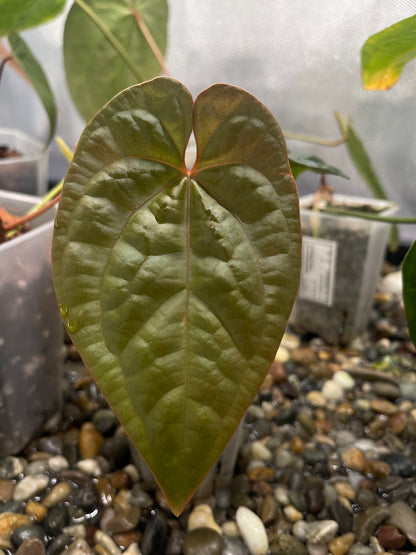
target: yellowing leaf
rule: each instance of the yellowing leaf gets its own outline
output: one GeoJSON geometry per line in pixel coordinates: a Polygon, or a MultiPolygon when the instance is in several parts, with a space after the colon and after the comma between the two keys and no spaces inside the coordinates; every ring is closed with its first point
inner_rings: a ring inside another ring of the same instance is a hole
{"type": "Polygon", "coordinates": [[[405,65],[416,56],[416,15],[399,22],[369,37],[363,47],[361,52],[362,60],[362,76],[364,88],[368,90],[385,90],[393,86],[399,77],[405,65]]]}

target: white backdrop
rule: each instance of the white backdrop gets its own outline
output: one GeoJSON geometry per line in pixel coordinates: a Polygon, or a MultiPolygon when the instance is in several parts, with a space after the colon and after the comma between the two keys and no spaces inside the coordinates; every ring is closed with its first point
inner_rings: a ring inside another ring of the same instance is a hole
{"type": "MultiPolygon", "coordinates": [[[[339,134],[333,114],[334,110],[351,115],[357,130],[368,150],[378,173],[390,196],[400,204],[402,215],[416,215],[416,62],[408,64],[398,84],[388,92],[367,92],[362,89],[360,73],[360,48],[368,36],[416,12],[416,0],[319,0],[312,2],[305,0],[169,0],[170,11],[167,63],[171,75],[183,81],[194,95],[215,82],[228,82],[245,88],[254,94],[271,109],[283,129],[335,139],[339,134]]],[[[24,34],[46,69],[57,98],[59,113],[59,134],[73,146],[79,137],[83,124],[72,104],[66,88],[61,49],[63,18],[24,34]]],[[[47,136],[47,121],[34,95],[27,95],[27,86],[7,68],[0,87],[0,126],[18,126],[39,139],[47,136]]],[[[290,141],[290,149],[316,154],[343,170],[351,179],[332,178],[328,181],[339,191],[365,195],[366,189],[351,165],[344,147],[326,148],[290,141]]],[[[57,180],[65,170],[65,164],[54,146],[51,158],[51,180],[57,180]]],[[[308,172],[298,180],[300,194],[314,190],[318,177],[308,172]]],[[[416,226],[403,227],[400,234],[405,241],[416,235],[416,226]]]]}

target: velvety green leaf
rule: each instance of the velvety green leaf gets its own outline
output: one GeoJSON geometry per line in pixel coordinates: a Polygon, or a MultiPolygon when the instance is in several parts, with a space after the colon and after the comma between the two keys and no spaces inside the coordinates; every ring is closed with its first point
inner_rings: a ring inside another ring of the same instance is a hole
{"type": "Polygon", "coordinates": [[[289,156],[289,160],[292,173],[295,179],[304,171],[312,171],[321,174],[329,174],[343,177],[349,180],[349,177],[336,167],[328,165],[320,158],[314,155],[310,155],[296,154],[290,151],[289,156]]]}
{"type": "Polygon", "coordinates": [[[161,73],[161,69],[141,31],[134,15],[135,11],[140,14],[161,52],[165,52],[167,40],[167,29],[168,9],[166,0],[154,0],[150,2],[141,0],[122,1],[118,0],[84,0],[87,7],[93,11],[103,24],[116,38],[129,55],[137,68],[137,72],[133,74],[132,70],[92,19],[80,6],[74,3],[67,17],[64,34],[64,59],[68,85],[75,104],[85,120],[89,120],[101,106],[121,90],[135,83],[149,79],[161,73]]]}
{"type": "Polygon", "coordinates": [[[67,175],[56,220],[53,247],[53,273],[58,302],[69,333],[96,381],[162,487],[174,512],[178,514],[221,453],[263,381],[281,339],[297,288],[300,262],[300,230],[296,186],[290,174],[283,135],[270,112],[253,95],[234,87],[216,85],[201,93],[194,103],[188,90],[174,79],[162,77],[123,90],[98,113],[84,130],[67,175]],[[197,144],[197,164],[189,172],[184,165],[184,152],[193,127],[197,144]]]}
{"type": "Polygon", "coordinates": [[[55,134],[57,117],[56,106],[53,94],[46,76],[41,66],[23,39],[16,32],[11,32],[8,37],[13,56],[29,78],[43,105],[49,119],[50,131],[47,144],[51,141],[55,134]]]}
{"type": "Polygon", "coordinates": [[[405,257],[402,268],[403,286],[403,297],[406,316],[410,337],[414,345],[416,346],[416,240],[411,246],[405,257]]]}
{"type": "MultiPolygon", "coordinates": [[[[335,111],[335,116],[337,120],[340,130],[348,139],[345,143],[351,160],[367,186],[374,198],[388,200],[388,197],[377,175],[370,158],[364,146],[353,125],[351,118],[345,118],[339,113],[335,111]]],[[[398,230],[396,225],[392,225],[389,240],[389,246],[392,251],[398,250],[399,242],[399,237],[398,230]]]]}
{"type": "Polygon", "coordinates": [[[368,90],[385,90],[393,86],[399,77],[405,65],[411,60],[416,57],[416,15],[405,19],[369,37],[363,46],[361,54],[362,64],[362,76],[364,88],[368,90]]]}
{"type": "Polygon", "coordinates": [[[1,0],[0,5],[0,37],[7,35],[11,30],[20,31],[43,24],[57,16],[63,11],[65,4],[65,0],[1,0]]]}

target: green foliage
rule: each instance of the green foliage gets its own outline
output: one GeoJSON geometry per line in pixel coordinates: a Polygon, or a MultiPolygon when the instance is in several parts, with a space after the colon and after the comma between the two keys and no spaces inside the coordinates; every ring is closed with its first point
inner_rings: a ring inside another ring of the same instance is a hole
{"type": "Polygon", "coordinates": [[[7,35],[12,31],[22,31],[29,28],[37,26],[51,20],[62,12],[65,6],[65,0],[2,0],[0,6],[0,37],[7,35]]]}
{"type": "MultiPolygon", "coordinates": [[[[388,197],[377,175],[370,158],[364,146],[353,125],[351,118],[345,118],[339,113],[335,111],[335,116],[337,120],[340,130],[348,139],[345,143],[351,160],[372,194],[375,198],[388,200],[388,197]]],[[[390,232],[389,245],[392,252],[398,248],[399,238],[397,226],[393,225],[390,232]]]]}
{"type": "Polygon", "coordinates": [[[296,188],[289,169],[284,138],[271,113],[253,96],[239,88],[217,84],[200,93],[194,104],[188,89],[173,79],[162,77],[126,89],[109,102],[88,124],[81,137],[66,179],[56,220],[53,247],[53,276],[60,309],[69,333],[96,381],[157,479],[177,515],[222,452],[260,386],[275,355],[295,297],[299,275],[301,238],[296,188]],[[192,171],[184,166],[185,149],[193,129],[197,145],[197,159],[192,171]]]}
{"type": "Polygon", "coordinates": [[[398,79],[405,65],[411,60],[416,57],[416,15],[397,23],[368,38],[363,47],[361,53],[362,65],[362,76],[364,88],[368,90],[385,90],[393,86],[398,79]]]}
{"type": "Polygon", "coordinates": [[[414,345],[416,346],[416,240],[409,249],[403,262],[402,272],[403,284],[403,297],[407,322],[408,324],[410,337],[414,345]]]}
{"type": "Polygon", "coordinates": [[[50,86],[41,66],[25,42],[16,32],[12,31],[8,37],[11,49],[14,57],[20,66],[25,72],[29,78],[43,105],[48,116],[50,129],[47,144],[52,140],[55,134],[57,114],[55,100],[50,86]]]}
{"type": "Polygon", "coordinates": [[[139,14],[162,52],[166,50],[168,9],[166,0],[154,0],[147,2],[140,0],[131,0],[125,3],[118,0],[85,0],[81,2],[75,2],[67,17],[64,34],[64,57],[67,80],[71,95],[82,117],[87,121],[111,98],[121,90],[133,84],[153,77],[160,74],[160,66],[153,53],[137,22],[137,15],[139,14]]]}
{"type": "Polygon", "coordinates": [[[303,171],[312,171],[319,174],[327,174],[344,177],[344,178],[349,179],[341,170],[327,164],[320,158],[314,155],[308,155],[296,154],[290,151],[289,156],[290,166],[295,180],[303,171]]]}

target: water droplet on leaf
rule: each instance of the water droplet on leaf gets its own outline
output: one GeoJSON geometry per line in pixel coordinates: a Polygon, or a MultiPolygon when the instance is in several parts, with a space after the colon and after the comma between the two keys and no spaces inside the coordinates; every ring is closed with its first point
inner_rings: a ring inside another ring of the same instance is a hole
{"type": "Polygon", "coordinates": [[[71,319],[67,319],[66,321],[65,319],[65,326],[66,328],[69,333],[74,333],[78,331],[78,324],[72,320],[71,319]]]}
{"type": "Polygon", "coordinates": [[[64,318],[66,318],[68,314],[68,309],[67,305],[63,304],[60,304],[58,308],[59,308],[59,312],[61,317],[64,318]]]}

